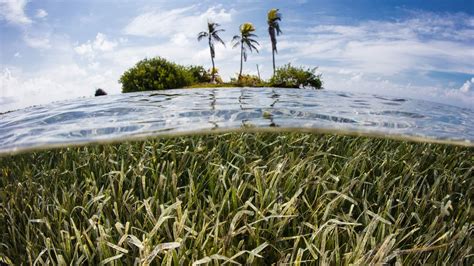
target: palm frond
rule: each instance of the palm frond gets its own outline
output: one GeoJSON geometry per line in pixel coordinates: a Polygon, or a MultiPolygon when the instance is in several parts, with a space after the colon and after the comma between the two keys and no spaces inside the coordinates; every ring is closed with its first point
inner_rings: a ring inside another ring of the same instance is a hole
{"type": "Polygon", "coordinates": [[[214,32],[216,27],[216,23],[210,22],[208,22],[208,32],[210,32],[210,33],[214,32]]]}
{"type": "Polygon", "coordinates": [[[240,42],[235,42],[232,47],[233,48],[235,48],[239,46],[240,44],[240,42]]]}
{"type": "Polygon", "coordinates": [[[256,46],[252,44],[250,44],[250,47],[254,49],[258,54],[259,52],[256,46]]]}
{"type": "Polygon", "coordinates": [[[271,27],[269,27],[269,33],[271,41],[272,49],[274,51],[278,50],[277,49],[276,47],[277,41],[276,36],[276,32],[275,28],[271,27]]]}
{"type": "Polygon", "coordinates": [[[197,39],[199,40],[197,41],[201,41],[203,38],[208,37],[208,33],[203,31],[204,32],[201,32],[199,33],[197,39]]]}
{"type": "Polygon", "coordinates": [[[254,44],[260,45],[259,42],[253,39],[247,39],[252,43],[256,43],[254,44]]]}
{"type": "Polygon", "coordinates": [[[235,35],[232,40],[231,42],[234,43],[233,46],[234,49],[237,45],[239,45],[241,41],[241,36],[237,35],[235,35]]]}
{"type": "Polygon", "coordinates": [[[282,33],[282,32],[280,28],[279,24],[276,24],[274,28],[275,28],[277,35],[283,34],[282,33]]]}
{"type": "Polygon", "coordinates": [[[214,22],[208,21],[208,31],[199,33],[198,38],[198,40],[201,40],[202,38],[211,36],[211,41],[214,40],[218,41],[219,42],[225,46],[225,44],[217,33],[225,31],[224,29],[216,29],[221,25],[219,24],[214,22]]]}
{"type": "Polygon", "coordinates": [[[240,29],[240,33],[241,31],[242,35],[245,35],[251,32],[255,31],[255,28],[252,23],[247,22],[242,24],[241,23],[240,29]]]}
{"type": "Polygon", "coordinates": [[[249,39],[244,39],[243,41],[246,47],[248,47],[251,52],[253,52],[253,50],[257,51],[258,54],[258,50],[256,46],[257,45],[259,45],[259,43],[257,41],[249,39]],[[255,43],[256,45],[254,45],[255,43]]]}
{"type": "Polygon", "coordinates": [[[252,49],[250,41],[247,39],[243,39],[242,41],[244,45],[244,47],[248,47],[251,52],[252,52],[252,49]]]}
{"type": "Polygon", "coordinates": [[[279,21],[281,21],[282,17],[281,13],[278,13],[279,9],[272,9],[268,11],[267,21],[268,25],[268,29],[271,41],[272,49],[274,52],[278,53],[277,46],[277,40],[276,36],[278,36],[283,33],[282,32],[280,28],[279,21]]]}
{"type": "Polygon", "coordinates": [[[278,9],[270,9],[267,15],[267,20],[269,24],[277,21],[281,21],[281,17],[282,17],[281,13],[277,12],[280,10],[278,9]]]}
{"type": "Polygon", "coordinates": [[[223,45],[225,46],[225,42],[220,38],[221,37],[216,34],[213,34],[212,37],[213,39],[219,42],[223,45]]]}

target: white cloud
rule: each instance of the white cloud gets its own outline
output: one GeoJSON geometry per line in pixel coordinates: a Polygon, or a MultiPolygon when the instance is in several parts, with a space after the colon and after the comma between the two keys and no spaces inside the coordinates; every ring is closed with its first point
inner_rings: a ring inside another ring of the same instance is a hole
{"type": "Polygon", "coordinates": [[[32,21],[25,13],[25,7],[29,0],[0,0],[0,19],[4,20],[12,24],[21,25],[27,25],[32,23],[32,21]]]}
{"type": "Polygon", "coordinates": [[[48,13],[43,9],[38,9],[36,13],[35,17],[39,19],[46,18],[44,17],[48,16],[48,13]]]}
{"type": "Polygon", "coordinates": [[[41,33],[37,36],[30,36],[25,33],[24,40],[31,46],[38,48],[55,47],[42,52],[48,61],[43,63],[34,71],[24,71],[20,68],[8,66],[0,66],[0,108],[0,112],[21,108],[33,105],[44,104],[55,101],[93,95],[96,88],[103,88],[110,94],[119,93],[120,89],[118,78],[123,72],[123,68],[116,66],[111,62],[101,57],[101,53],[112,53],[120,42],[108,39],[104,34],[98,33],[94,40],[88,41],[83,45],[73,46],[68,38],[62,38],[56,35],[41,33]],[[97,58],[82,62],[74,55],[81,52],[89,60],[89,52],[97,58]]]}
{"type": "Polygon", "coordinates": [[[32,36],[27,33],[28,34],[25,34],[23,39],[27,45],[33,48],[42,49],[47,49],[51,48],[51,44],[49,36],[49,34],[46,34],[46,36],[32,36]]]}
{"type": "Polygon", "coordinates": [[[89,41],[88,43],[83,44],[75,47],[74,50],[80,55],[85,55],[92,54],[93,52],[92,43],[91,45],[89,41]]]}
{"type": "Polygon", "coordinates": [[[461,87],[459,90],[462,92],[466,93],[472,91],[474,87],[474,77],[472,78],[470,79],[472,80],[467,80],[461,87]]]}
{"type": "Polygon", "coordinates": [[[14,55],[14,57],[20,58],[21,56],[20,52],[16,52],[14,55]]]}
{"type": "MultiPolygon", "coordinates": [[[[159,56],[177,63],[185,65],[195,64],[210,68],[211,64],[209,50],[206,43],[198,43],[197,40],[189,41],[183,41],[179,39],[183,36],[177,35],[167,42],[155,45],[140,45],[120,47],[113,51],[105,52],[101,55],[101,60],[112,62],[113,66],[119,69],[121,73],[141,60],[145,58],[151,58],[159,56]],[[189,51],[193,51],[191,54],[189,51]]],[[[231,45],[227,42],[226,47],[219,45],[216,49],[216,65],[222,77],[226,80],[238,71],[240,57],[240,53],[238,49],[232,49],[231,45]]],[[[248,59],[252,58],[252,62],[244,64],[244,68],[249,67],[255,70],[255,60],[257,55],[251,55],[248,59]]]]}
{"type": "Polygon", "coordinates": [[[0,112],[21,108],[33,105],[45,104],[54,101],[69,99],[84,96],[92,96],[96,88],[100,87],[105,89],[109,93],[118,93],[118,85],[116,79],[116,73],[107,70],[94,73],[90,72],[76,64],[59,65],[40,71],[31,75],[20,70],[22,69],[14,69],[4,68],[0,73],[0,82],[1,86],[0,93],[0,101],[5,102],[0,105],[0,112]]]}
{"type": "Polygon", "coordinates": [[[423,39],[423,37],[429,36],[429,39],[440,40],[473,41],[474,37],[471,33],[474,29],[474,25],[471,24],[472,17],[458,13],[454,14],[443,14],[443,15],[427,12],[412,12],[412,17],[408,19],[396,21],[367,21],[357,25],[322,25],[311,28],[310,32],[318,34],[329,35],[349,36],[356,37],[361,40],[373,39],[386,40],[402,40],[423,39]]]}
{"type": "Polygon", "coordinates": [[[77,45],[74,49],[77,54],[90,58],[94,58],[99,52],[106,52],[114,50],[115,46],[116,48],[118,44],[118,42],[113,40],[108,40],[107,36],[106,35],[99,32],[96,36],[95,40],[91,41],[90,40],[83,44],[79,45],[77,45]]]}
{"type": "Polygon", "coordinates": [[[433,71],[474,73],[474,33],[474,27],[468,24],[470,17],[447,15],[443,18],[429,13],[423,13],[415,18],[397,22],[377,21],[364,22],[358,25],[325,25],[314,27],[303,35],[287,37],[283,35],[279,44],[279,49],[282,55],[289,54],[293,57],[308,58],[328,64],[337,65],[355,70],[382,75],[393,76],[405,71],[433,71]]]}
{"type": "Polygon", "coordinates": [[[283,36],[282,40],[279,44],[280,60],[295,60],[299,62],[318,62],[321,66],[326,88],[336,90],[365,92],[390,95],[400,97],[409,97],[428,100],[461,106],[474,107],[473,79],[469,80],[459,89],[445,86],[435,79],[424,75],[432,71],[442,73],[449,72],[474,74],[474,33],[474,24],[470,23],[474,18],[460,14],[440,16],[429,13],[420,13],[415,18],[402,21],[391,22],[385,21],[376,21],[364,22],[358,25],[326,25],[314,27],[309,31],[311,35],[306,34],[290,40],[283,36]]]}
{"type": "MultiPolygon", "coordinates": [[[[22,26],[23,32],[23,39],[25,42],[25,44],[33,48],[42,49],[47,49],[51,48],[50,37],[51,33],[43,34],[44,29],[39,28],[35,27],[34,21],[25,14],[25,9],[30,0],[0,0],[0,20],[4,20],[12,24],[22,26]]],[[[44,19],[48,14],[44,9],[38,9],[35,14],[35,18],[40,19],[44,19]]]]}
{"type": "Polygon", "coordinates": [[[149,37],[171,37],[178,33],[188,37],[195,37],[197,33],[205,26],[208,19],[221,23],[231,22],[233,10],[227,10],[218,6],[212,7],[201,13],[196,11],[196,5],[184,8],[174,9],[167,11],[157,11],[147,12],[136,17],[124,28],[124,33],[130,35],[149,37]]]}
{"type": "Polygon", "coordinates": [[[117,42],[115,41],[109,41],[105,35],[101,33],[96,34],[96,38],[93,44],[93,48],[99,51],[110,51],[114,49],[117,45],[117,42]]]}
{"type": "MultiPolygon", "coordinates": [[[[329,90],[366,93],[391,96],[396,97],[419,99],[472,108],[474,107],[474,91],[464,91],[453,88],[451,89],[438,86],[422,85],[414,85],[408,82],[404,84],[387,79],[379,76],[365,75],[362,73],[345,69],[342,70],[337,67],[321,67],[320,70],[323,74],[324,87],[329,90]]],[[[469,80],[465,83],[470,85],[472,89],[474,77],[469,84],[469,80]]]]}

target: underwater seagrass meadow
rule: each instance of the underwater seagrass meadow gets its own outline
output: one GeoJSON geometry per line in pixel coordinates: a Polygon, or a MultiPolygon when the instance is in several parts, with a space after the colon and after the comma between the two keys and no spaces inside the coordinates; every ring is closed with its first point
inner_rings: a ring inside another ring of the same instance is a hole
{"type": "Polygon", "coordinates": [[[75,264],[158,265],[220,264],[361,265],[386,263],[394,265],[418,265],[425,264],[470,265],[474,264],[473,239],[474,147],[415,142],[368,137],[288,132],[284,133],[264,133],[234,132],[217,134],[156,138],[138,141],[64,148],[0,157],[0,261],[9,264],[75,264]]]}

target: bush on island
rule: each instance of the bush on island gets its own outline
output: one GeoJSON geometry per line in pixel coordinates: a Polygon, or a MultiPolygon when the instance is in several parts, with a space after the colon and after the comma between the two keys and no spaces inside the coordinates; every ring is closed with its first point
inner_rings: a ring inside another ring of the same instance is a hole
{"type": "Polygon", "coordinates": [[[316,74],[317,67],[311,68],[306,69],[302,67],[296,67],[289,64],[284,65],[284,66],[277,68],[275,74],[270,80],[270,86],[275,87],[296,88],[307,87],[311,87],[315,89],[322,89],[322,83],[320,74],[316,74]]]}
{"type": "Polygon", "coordinates": [[[244,87],[262,87],[266,86],[266,83],[262,79],[255,75],[246,74],[242,74],[239,78],[231,78],[231,83],[235,85],[235,86],[244,87]]]}
{"type": "Polygon", "coordinates": [[[214,76],[214,80],[212,82],[212,80],[209,82],[216,84],[220,84],[224,83],[219,73],[219,72],[218,68],[214,68],[216,67],[209,69],[209,74],[211,77],[214,76]]]}
{"type": "Polygon", "coordinates": [[[161,90],[179,88],[193,84],[193,75],[184,67],[168,61],[166,59],[159,57],[154,58],[141,60],[136,65],[125,72],[121,77],[119,81],[122,85],[122,92],[150,91],[151,90],[161,90]]]}
{"type": "Polygon", "coordinates": [[[186,67],[186,71],[190,74],[193,80],[193,83],[207,83],[211,82],[211,73],[210,73],[202,66],[198,66],[193,65],[186,67]]]}

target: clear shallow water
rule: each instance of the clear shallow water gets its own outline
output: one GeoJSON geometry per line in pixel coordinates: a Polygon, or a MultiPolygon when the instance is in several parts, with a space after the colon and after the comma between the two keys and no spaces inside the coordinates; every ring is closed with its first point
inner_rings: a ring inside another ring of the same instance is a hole
{"type": "Polygon", "coordinates": [[[123,94],[91,98],[83,98],[24,109],[0,115],[0,155],[54,146],[61,146],[128,139],[157,135],[167,135],[215,131],[227,131],[241,129],[269,129],[282,130],[286,129],[312,131],[340,132],[410,138],[422,138],[429,141],[447,141],[470,146],[474,146],[474,110],[410,99],[326,91],[261,88],[224,88],[220,89],[187,89],[123,94]]]}

